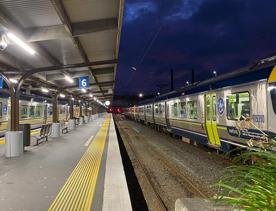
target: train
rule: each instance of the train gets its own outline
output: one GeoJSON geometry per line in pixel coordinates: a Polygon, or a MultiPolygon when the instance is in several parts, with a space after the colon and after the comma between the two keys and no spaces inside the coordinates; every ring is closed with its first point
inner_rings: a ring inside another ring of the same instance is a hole
{"type": "Polygon", "coordinates": [[[264,143],[274,139],[275,141],[276,132],[276,57],[264,59],[256,63],[229,73],[211,78],[204,81],[198,82],[185,86],[180,89],[143,102],[139,105],[126,108],[125,115],[134,120],[163,129],[171,133],[216,149],[227,152],[238,148],[259,147],[264,143]]]}
{"type": "MultiPolygon", "coordinates": [[[[49,123],[53,122],[52,121],[52,115],[53,111],[52,104],[45,101],[39,102],[41,101],[36,101],[32,98],[29,100],[23,99],[19,101],[19,106],[20,124],[27,123],[34,125],[39,125],[49,123]]],[[[10,112],[10,99],[5,97],[1,97],[0,100],[0,131],[4,131],[8,129],[10,112]]],[[[59,104],[58,107],[59,116],[59,120],[67,121],[69,118],[69,105],[67,104],[59,104]]],[[[74,105],[74,117],[79,117],[80,112],[80,108],[78,106],[74,105]]]]}

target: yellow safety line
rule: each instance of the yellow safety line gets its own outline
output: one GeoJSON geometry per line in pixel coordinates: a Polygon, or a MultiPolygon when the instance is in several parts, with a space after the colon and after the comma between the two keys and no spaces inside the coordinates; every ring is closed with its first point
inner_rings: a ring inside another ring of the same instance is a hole
{"type": "MultiPolygon", "coordinates": [[[[38,135],[40,133],[40,129],[36,129],[31,131],[31,135],[38,135]]],[[[6,144],[5,143],[5,137],[1,137],[3,138],[0,138],[0,145],[6,144]]]]}
{"type": "Polygon", "coordinates": [[[104,122],[100,130],[89,145],[87,150],[82,157],[77,165],[52,203],[48,211],[60,211],[64,210],[69,211],[69,210],[76,211],[80,210],[83,211],[90,211],[91,207],[99,171],[106,140],[109,128],[110,120],[110,116],[108,116],[104,122]]]}

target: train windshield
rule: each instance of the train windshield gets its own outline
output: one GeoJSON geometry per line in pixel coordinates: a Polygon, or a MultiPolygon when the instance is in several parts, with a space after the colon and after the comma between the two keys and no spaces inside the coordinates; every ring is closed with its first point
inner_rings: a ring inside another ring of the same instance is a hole
{"type": "Polygon", "coordinates": [[[270,84],[268,90],[269,88],[272,102],[273,109],[276,115],[276,82],[274,83],[272,83],[270,84]]]}

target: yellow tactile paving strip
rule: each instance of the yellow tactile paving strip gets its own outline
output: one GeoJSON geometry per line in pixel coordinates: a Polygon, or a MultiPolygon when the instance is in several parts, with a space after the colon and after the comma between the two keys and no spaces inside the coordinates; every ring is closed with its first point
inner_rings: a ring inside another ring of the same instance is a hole
{"type": "MultiPolygon", "coordinates": [[[[40,133],[40,129],[41,128],[37,129],[31,131],[31,135],[38,135],[40,133]]],[[[5,144],[5,137],[1,137],[3,138],[0,138],[0,145],[1,145],[5,144]]]]}
{"type": "Polygon", "coordinates": [[[104,149],[106,140],[108,133],[110,121],[110,116],[108,116],[104,122],[102,127],[93,140],[77,165],[58,194],[54,200],[48,211],[87,211],[91,209],[92,201],[96,185],[97,178],[99,173],[100,166],[104,149]]]}

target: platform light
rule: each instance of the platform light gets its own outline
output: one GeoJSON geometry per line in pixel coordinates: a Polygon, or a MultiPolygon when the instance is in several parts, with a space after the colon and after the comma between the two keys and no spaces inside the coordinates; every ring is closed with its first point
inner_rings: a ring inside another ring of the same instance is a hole
{"type": "Polygon", "coordinates": [[[96,97],[93,98],[96,102],[97,98],[96,97]]]}
{"type": "Polygon", "coordinates": [[[81,101],[82,100],[78,100],[79,104],[81,101]]]}
{"type": "Polygon", "coordinates": [[[186,85],[189,85],[189,81],[186,81],[186,85]]]}
{"type": "Polygon", "coordinates": [[[130,68],[135,71],[137,70],[137,68],[133,66],[133,67],[130,68]]]}
{"type": "Polygon", "coordinates": [[[217,75],[217,71],[214,70],[213,73],[216,78],[217,75]]]}
{"type": "Polygon", "coordinates": [[[50,91],[46,88],[42,87],[41,90],[42,92],[47,93],[50,91]]]}
{"type": "Polygon", "coordinates": [[[90,97],[92,98],[93,96],[94,95],[90,93],[89,96],[90,97]]]}
{"type": "Polygon", "coordinates": [[[65,98],[65,94],[61,93],[58,95],[62,98],[65,98]]]}
{"type": "Polygon", "coordinates": [[[72,96],[71,100],[74,101],[75,100],[72,96]]]}
{"type": "Polygon", "coordinates": [[[139,97],[142,98],[143,96],[143,94],[141,93],[139,93],[139,97]]]}
{"type": "Polygon", "coordinates": [[[9,81],[14,84],[17,84],[18,82],[18,80],[13,78],[10,78],[9,81]]]}
{"type": "Polygon", "coordinates": [[[7,33],[8,38],[12,40],[14,42],[19,46],[29,53],[29,54],[34,55],[36,52],[29,46],[15,35],[14,34],[9,32],[10,33],[7,33]]]}
{"type": "Polygon", "coordinates": [[[71,83],[74,83],[74,79],[68,75],[66,75],[65,74],[64,79],[71,83]]]}
{"type": "Polygon", "coordinates": [[[160,94],[160,92],[157,92],[158,97],[160,94]]]}
{"type": "Polygon", "coordinates": [[[84,94],[85,92],[86,94],[87,90],[83,88],[81,89],[84,94]]]}
{"type": "Polygon", "coordinates": [[[110,105],[110,101],[108,99],[106,102],[105,100],[105,105],[108,106],[110,105]]]}

